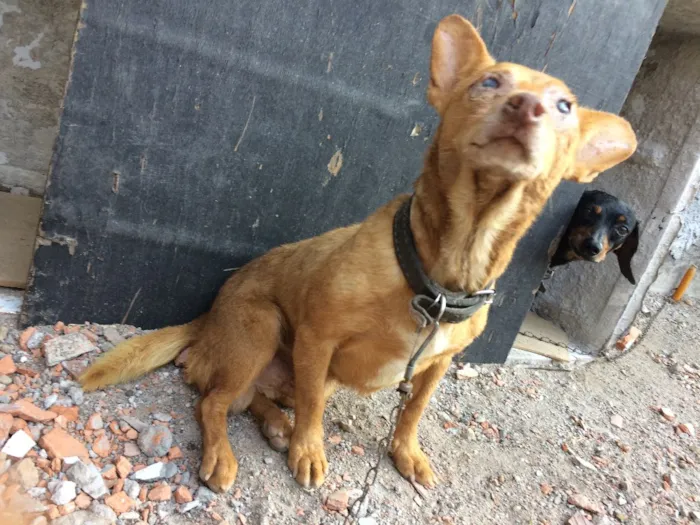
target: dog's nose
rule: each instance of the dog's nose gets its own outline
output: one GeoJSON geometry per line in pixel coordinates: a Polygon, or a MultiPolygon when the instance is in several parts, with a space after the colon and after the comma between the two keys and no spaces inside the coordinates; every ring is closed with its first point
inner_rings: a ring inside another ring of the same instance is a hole
{"type": "Polygon", "coordinates": [[[520,93],[511,96],[507,101],[504,108],[505,113],[510,117],[516,119],[525,124],[535,123],[540,120],[546,111],[540,100],[536,95],[529,93],[520,93]]]}
{"type": "Polygon", "coordinates": [[[586,254],[586,255],[593,256],[599,255],[603,248],[602,244],[593,239],[590,238],[585,240],[583,244],[583,248],[586,254]]]}

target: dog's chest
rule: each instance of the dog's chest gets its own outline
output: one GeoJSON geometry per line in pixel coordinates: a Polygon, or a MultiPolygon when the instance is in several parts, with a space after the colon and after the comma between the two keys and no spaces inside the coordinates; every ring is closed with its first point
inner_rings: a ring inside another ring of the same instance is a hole
{"type": "MultiPolygon", "coordinates": [[[[411,357],[412,353],[418,349],[430,332],[429,329],[425,329],[418,338],[416,343],[416,339],[415,332],[409,333],[399,335],[405,342],[405,355],[400,359],[392,359],[377,370],[377,372],[370,382],[370,387],[378,389],[388,387],[399,383],[404,377],[407,365],[411,357]]],[[[416,366],[416,370],[419,370],[422,364],[434,357],[448,351],[454,347],[454,343],[451,340],[451,327],[447,326],[439,329],[430,345],[424,350],[420,357],[416,366]]]]}

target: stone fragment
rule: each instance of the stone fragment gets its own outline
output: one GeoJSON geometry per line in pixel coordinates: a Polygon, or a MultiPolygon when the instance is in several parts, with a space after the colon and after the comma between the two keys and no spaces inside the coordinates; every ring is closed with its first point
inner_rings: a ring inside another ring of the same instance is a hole
{"type": "Polygon", "coordinates": [[[114,494],[105,498],[105,504],[113,510],[117,514],[121,514],[129,511],[135,506],[135,502],[130,498],[128,496],[125,492],[121,491],[114,494]]]}
{"type": "Polygon", "coordinates": [[[575,514],[567,521],[567,525],[591,525],[591,522],[587,520],[587,515],[582,511],[580,511],[575,514]]]}
{"type": "Polygon", "coordinates": [[[125,456],[120,456],[117,461],[115,465],[117,470],[117,472],[120,478],[125,478],[132,472],[133,468],[131,463],[125,456]]]}
{"type": "Polygon", "coordinates": [[[696,433],[695,428],[691,423],[680,423],[677,428],[679,432],[689,435],[693,437],[694,437],[696,433]]]}
{"type": "Polygon", "coordinates": [[[669,421],[673,421],[674,420],[676,416],[674,412],[670,409],[666,407],[660,407],[659,412],[663,418],[669,421]]]}
{"type": "Polygon", "coordinates": [[[13,422],[13,416],[8,413],[0,413],[0,444],[3,444],[8,437],[9,437],[13,422]]]}
{"type": "Polygon", "coordinates": [[[9,456],[17,458],[22,458],[33,448],[36,443],[29,434],[22,430],[17,430],[7,441],[0,451],[1,452],[9,456]]]}
{"type": "Polygon", "coordinates": [[[164,413],[158,412],[153,414],[153,418],[157,421],[168,423],[172,420],[172,416],[169,416],[171,415],[164,413]]]}
{"type": "Polygon", "coordinates": [[[73,456],[84,458],[88,458],[89,454],[85,446],[61,428],[55,428],[39,439],[39,444],[48,454],[49,458],[65,458],[73,456]]]}
{"type": "Polygon", "coordinates": [[[165,456],[172,445],[173,438],[171,432],[167,427],[160,425],[154,425],[139,433],[138,444],[141,451],[146,455],[150,457],[160,457],[165,456]]]}
{"type": "Polygon", "coordinates": [[[88,419],[85,428],[89,430],[98,430],[104,428],[104,423],[100,414],[98,413],[93,413],[88,419]]]}
{"type": "Polygon", "coordinates": [[[327,498],[325,504],[328,509],[332,511],[341,512],[345,511],[348,507],[349,499],[349,493],[347,490],[341,489],[330,494],[327,498]]]}
{"type": "Polygon", "coordinates": [[[81,492],[74,501],[78,509],[84,510],[88,509],[91,503],[92,503],[92,499],[85,493],[81,492]]]}
{"type": "Polygon", "coordinates": [[[17,484],[21,486],[23,490],[27,491],[36,486],[39,481],[39,472],[31,459],[26,458],[13,465],[8,471],[10,484],[17,484]]]}
{"type": "Polygon", "coordinates": [[[198,500],[193,500],[192,502],[186,503],[179,508],[178,511],[179,513],[184,514],[192,510],[201,506],[202,502],[198,500]]]}
{"type": "Polygon", "coordinates": [[[90,340],[86,336],[81,333],[73,333],[67,335],[59,336],[49,340],[44,345],[44,350],[48,366],[54,366],[63,361],[70,360],[87,353],[94,351],[96,348],[90,340]]]}
{"type": "Polygon", "coordinates": [[[44,423],[51,421],[57,416],[57,412],[43,410],[37,407],[30,401],[25,398],[14,403],[0,406],[0,413],[10,414],[15,417],[18,417],[26,421],[44,423]]]}
{"type": "Polygon", "coordinates": [[[127,479],[124,482],[124,491],[132,500],[136,500],[138,498],[141,488],[138,482],[133,480],[127,479]]]}
{"type": "Polygon", "coordinates": [[[70,387],[68,393],[74,404],[79,406],[83,403],[84,399],[84,391],[79,387],[70,387]]]}
{"type": "Polygon", "coordinates": [[[158,462],[137,471],[132,475],[132,479],[140,481],[153,481],[170,478],[176,475],[178,471],[176,465],[172,463],[166,463],[158,462]]]}
{"type": "Polygon", "coordinates": [[[568,499],[568,503],[583,510],[597,514],[600,514],[604,512],[604,510],[600,504],[596,503],[591,500],[586,496],[582,494],[573,494],[568,499]]]}
{"type": "Polygon", "coordinates": [[[187,487],[183,486],[179,486],[174,493],[174,496],[176,503],[181,504],[188,503],[193,501],[192,495],[190,491],[187,487]]]}
{"type": "Polygon", "coordinates": [[[103,336],[106,340],[114,345],[117,345],[125,340],[118,331],[116,327],[112,326],[106,326],[103,331],[103,336]]]}
{"type": "Polygon", "coordinates": [[[90,507],[90,511],[94,514],[109,521],[110,523],[114,523],[116,521],[117,517],[116,513],[108,506],[97,501],[93,501],[90,507]]]}
{"type": "Polygon", "coordinates": [[[90,362],[86,359],[71,359],[73,360],[63,361],[62,365],[66,371],[67,370],[73,379],[77,380],[87,368],[90,362]]]}
{"type": "Polygon", "coordinates": [[[79,488],[94,499],[98,499],[109,492],[99,470],[94,464],[80,461],[78,461],[65,472],[68,479],[76,483],[79,488]]]}
{"type": "Polygon", "coordinates": [[[104,434],[97,438],[92,444],[92,451],[100,457],[105,458],[110,455],[111,447],[111,443],[108,437],[104,434]]]}
{"type": "Polygon", "coordinates": [[[129,426],[139,432],[146,430],[149,426],[149,425],[134,417],[128,416],[123,416],[122,421],[126,422],[129,426]]]}
{"type": "Polygon", "coordinates": [[[149,501],[169,501],[172,496],[172,491],[170,487],[167,483],[163,483],[158,485],[150,490],[147,497],[149,501]]]}
{"type": "Polygon", "coordinates": [[[478,371],[468,365],[466,365],[460,369],[456,370],[456,378],[462,380],[466,379],[470,379],[478,377],[479,375],[478,371]]]}
{"type": "Polygon", "coordinates": [[[52,406],[52,412],[54,412],[65,417],[68,421],[73,422],[78,421],[79,417],[79,408],[76,406],[72,406],[68,407],[57,405],[52,406]]]}
{"type": "Polygon", "coordinates": [[[621,338],[616,342],[616,347],[618,350],[625,351],[631,348],[642,333],[637,327],[632,326],[629,330],[627,334],[621,338]]]}
{"type": "Polygon", "coordinates": [[[52,502],[57,505],[64,505],[73,501],[76,497],[76,485],[73,481],[60,481],[53,487],[51,499],[52,502]]]}
{"type": "Polygon", "coordinates": [[[11,356],[8,355],[0,359],[0,375],[7,375],[15,373],[17,369],[11,356]]]}
{"type": "Polygon", "coordinates": [[[123,455],[126,457],[133,457],[138,456],[142,453],[141,452],[137,445],[133,443],[129,442],[125,442],[127,443],[124,443],[124,448],[123,455]]]}
{"type": "Polygon", "coordinates": [[[206,504],[213,500],[216,496],[214,492],[203,486],[200,486],[196,493],[195,499],[200,501],[206,504]]]}

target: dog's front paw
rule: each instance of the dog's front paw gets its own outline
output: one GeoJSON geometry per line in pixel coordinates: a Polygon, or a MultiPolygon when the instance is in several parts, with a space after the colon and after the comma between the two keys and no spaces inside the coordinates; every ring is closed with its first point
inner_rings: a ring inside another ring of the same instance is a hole
{"type": "Polygon", "coordinates": [[[437,485],[437,479],[431,468],[428,458],[420,448],[417,440],[413,439],[403,440],[399,438],[395,438],[392,443],[392,458],[398,471],[409,480],[417,482],[426,487],[433,488],[437,485]]]}
{"type": "Polygon", "coordinates": [[[205,449],[199,473],[201,479],[208,485],[211,490],[221,493],[226,492],[234,483],[237,475],[238,465],[237,461],[228,443],[221,443],[205,449]]]}
{"type": "Polygon", "coordinates": [[[311,486],[318,487],[322,485],[328,470],[328,463],[326,459],[323,442],[322,440],[297,439],[293,436],[289,448],[288,463],[289,467],[298,483],[307,488],[311,486]]]}

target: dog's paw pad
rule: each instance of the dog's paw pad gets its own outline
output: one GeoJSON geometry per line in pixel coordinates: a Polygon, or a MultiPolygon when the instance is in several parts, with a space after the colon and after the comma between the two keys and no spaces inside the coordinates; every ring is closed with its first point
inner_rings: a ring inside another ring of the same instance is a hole
{"type": "Polygon", "coordinates": [[[290,445],[288,461],[289,467],[298,483],[306,488],[315,487],[320,487],[323,483],[328,470],[328,463],[326,459],[323,442],[317,442],[295,444],[290,445]]]}
{"type": "Polygon", "coordinates": [[[406,444],[400,443],[394,445],[391,455],[397,469],[406,478],[427,488],[434,488],[437,484],[437,479],[430,465],[429,459],[417,444],[406,444]]]}
{"type": "Polygon", "coordinates": [[[262,432],[268,440],[270,447],[274,450],[280,452],[286,452],[289,448],[292,431],[292,427],[288,420],[286,421],[278,421],[274,422],[264,421],[262,428],[262,432]]]}
{"type": "Polygon", "coordinates": [[[201,479],[215,492],[221,493],[229,490],[235,481],[237,474],[238,464],[233,454],[229,448],[218,447],[213,450],[205,451],[199,473],[201,479]]]}

